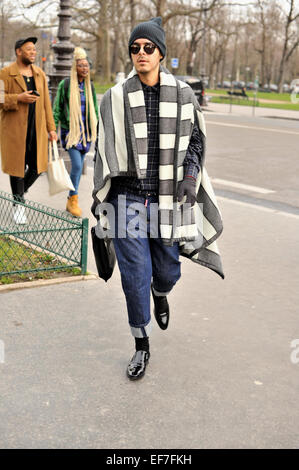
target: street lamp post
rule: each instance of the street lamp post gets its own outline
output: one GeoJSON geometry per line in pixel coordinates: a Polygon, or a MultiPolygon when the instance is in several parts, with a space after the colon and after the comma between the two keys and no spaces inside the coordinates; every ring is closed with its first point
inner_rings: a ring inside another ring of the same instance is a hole
{"type": "Polygon", "coordinates": [[[202,45],[201,58],[200,71],[200,75],[202,79],[204,79],[206,75],[206,49],[205,51],[206,45],[206,0],[203,0],[202,6],[203,10],[203,26],[202,45]]]}
{"type": "MultiPolygon", "coordinates": [[[[59,19],[58,34],[58,42],[51,47],[53,49],[56,56],[55,61],[53,65],[53,69],[49,75],[50,79],[49,86],[52,105],[53,105],[59,82],[65,78],[70,76],[70,73],[72,65],[72,54],[74,50],[74,45],[70,42],[71,32],[70,24],[72,16],[70,12],[71,0],[60,0],[60,10],[58,15],[59,19]]],[[[70,171],[71,167],[70,158],[68,152],[60,148],[60,154],[65,161],[67,170],[70,171]]],[[[83,173],[86,174],[86,167],[83,168],[83,173]]]]}
{"type": "Polygon", "coordinates": [[[249,66],[248,65],[245,69],[246,73],[245,81],[246,79],[245,87],[247,88],[248,79],[248,75],[250,71],[251,70],[249,66]]]}
{"type": "Polygon", "coordinates": [[[58,85],[61,80],[69,76],[72,65],[72,54],[74,50],[74,45],[70,42],[71,32],[70,24],[72,16],[70,12],[71,0],[60,0],[60,11],[58,15],[59,19],[58,35],[58,43],[53,45],[52,47],[56,55],[56,60],[53,65],[54,70],[50,75],[50,81],[49,85],[52,104],[56,95],[58,85]]]}

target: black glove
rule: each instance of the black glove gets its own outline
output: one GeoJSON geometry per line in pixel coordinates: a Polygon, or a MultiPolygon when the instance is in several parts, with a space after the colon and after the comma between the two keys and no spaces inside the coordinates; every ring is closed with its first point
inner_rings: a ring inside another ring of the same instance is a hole
{"type": "Polygon", "coordinates": [[[178,195],[178,200],[180,203],[185,195],[186,195],[186,202],[191,204],[193,207],[196,201],[196,182],[195,178],[191,177],[185,177],[185,178],[180,184],[179,183],[177,197],[178,195]]]}

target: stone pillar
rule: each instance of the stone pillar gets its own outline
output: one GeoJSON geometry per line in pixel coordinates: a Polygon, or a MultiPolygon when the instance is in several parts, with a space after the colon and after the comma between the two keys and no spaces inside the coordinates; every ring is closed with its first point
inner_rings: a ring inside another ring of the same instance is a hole
{"type": "Polygon", "coordinates": [[[50,77],[49,86],[52,104],[54,102],[59,82],[66,77],[70,76],[74,47],[70,41],[71,31],[70,25],[72,16],[70,12],[71,0],[60,0],[60,11],[58,15],[59,19],[58,35],[58,42],[52,46],[56,56],[53,66],[53,71],[50,77]]]}

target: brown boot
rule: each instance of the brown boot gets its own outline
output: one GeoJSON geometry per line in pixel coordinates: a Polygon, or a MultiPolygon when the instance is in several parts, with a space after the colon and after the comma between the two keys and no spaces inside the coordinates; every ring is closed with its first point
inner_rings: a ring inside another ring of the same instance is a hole
{"type": "Polygon", "coordinates": [[[82,211],[78,204],[78,195],[72,195],[74,196],[69,196],[67,202],[66,210],[72,214],[72,215],[77,217],[81,217],[82,213],[82,211]]]}

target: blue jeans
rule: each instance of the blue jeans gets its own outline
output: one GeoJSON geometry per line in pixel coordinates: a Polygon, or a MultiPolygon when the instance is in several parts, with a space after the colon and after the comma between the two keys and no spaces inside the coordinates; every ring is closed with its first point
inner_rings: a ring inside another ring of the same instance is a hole
{"type": "Polygon", "coordinates": [[[179,256],[179,244],[175,243],[171,246],[164,246],[158,229],[156,238],[151,232],[149,220],[151,204],[158,202],[157,197],[149,197],[145,208],[145,197],[130,194],[126,194],[126,200],[124,206],[120,210],[118,195],[113,193],[108,201],[113,205],[115,212],[115,236],[113,242],[120,271],[123,290],[125,294],[130,327],[134,337],[144,337],[149,336],[151,329],[150,299],[151,295],[151,282],[157,295],[167,295],[181,276],[179,256]],[[133,203],[139,203],[144,215],[143,222],[139,225],[139,230],[132,235],[132,226],[136,217],[140,217],[140,212],[132,210],[128,214],[128,207],[133,203]],[[124,217],[126,233],[119,233],[119,211],[126,209],[124,217]]]}
{"type": "Polygon", "coordinates": [[[75,189],[75,191],[70,191],[68,196],[72,196],[78,194],[78,189],[81,176],[82,173],[85,154],[85,152],[82,152],[73,147],[67,150],[70,156],[71,162],[71,172],[70,177],[75,189]]]}

